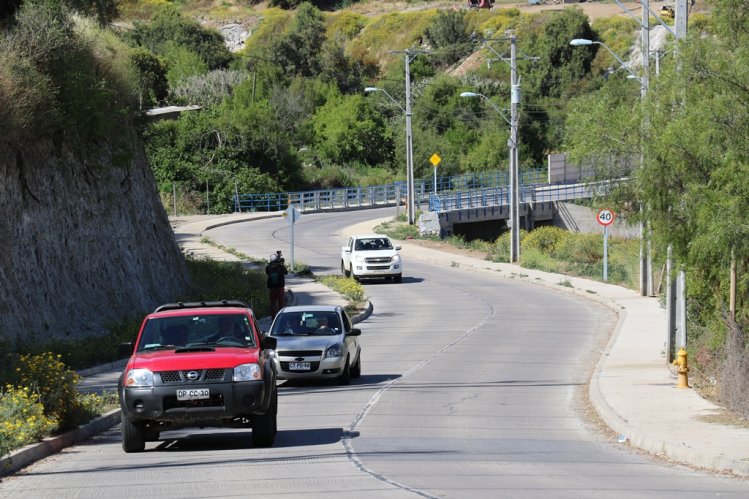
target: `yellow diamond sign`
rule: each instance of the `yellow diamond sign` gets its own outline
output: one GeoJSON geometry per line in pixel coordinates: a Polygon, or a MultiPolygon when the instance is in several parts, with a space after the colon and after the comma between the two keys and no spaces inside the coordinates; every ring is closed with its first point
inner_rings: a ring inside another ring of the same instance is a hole
{"type": "Polygon", "coordinates": [[[441,161],[441,157],[437,154],[435,152],[430,158],[430,162],[436,167],[441,161]]]}

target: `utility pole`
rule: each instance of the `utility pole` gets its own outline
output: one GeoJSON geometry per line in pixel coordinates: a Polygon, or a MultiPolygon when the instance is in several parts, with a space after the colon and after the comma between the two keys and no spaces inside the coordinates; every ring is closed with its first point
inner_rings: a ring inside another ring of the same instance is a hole
{"type": "MultiPolygon", "coordinates": [[[[517,40],[513,34],[500,40],[510,40],[510,56],[509,61],[511,72],[511,99],[510,138],[508,139],[509,159],[510,217],[508,223],[510,227],[510,263],[518,263],[520,256],[520,241],[519,232],[520,228],[519,209],[520,196],[519,187],[519,157],[518,152],[519,126],[518,107],[521,98],[519,78],[517,70],[517,40]]],[[[487,43],[490,39],[482,39],[484,46],[495,54],[499,60],[507,61],[508,59],[500,54],[487,43]]],[[[537,61],[537,57],[525,57],[537,61]]],[[[503,114],[497,109],[501,116],[503,114]]]]}
{"type": "Polygon", "coordinates": [[[687,32],[688,12],[689,12],[687,0],[676,0],[675,13],[675,19],[674,23],[676,38],[679,40],[685,39],[687,32]]]}
{"type": "Polygon", "coordinates": [[[677,281],[673,272],[672,254],[673,248],[670,243],[667,248],[666,273],[666,308],[667,328],[666,351],[666,364],[670,366],[675,357],[676,333],[677,326],[676,321],[677,285],[677,281]]]}
{"type": "Polygon", "coordinates": [[[511,134],[508,143],[510,154],[510,207],[511,211],[510,216],[511,229],[510,254],[510,263],[518,263],[520,255],[519,230],[520,226],[519,213],[518,148],[518,106],[520,98],[520,91],[517,72],[516,38],[513,34],[510,38],[511,44],[511,54],[510,58],[511,76],[511,134]]]}
{"type": "MultiPolygon", "coordinates": [[[[674,352],[677,341],[681,341],[680,346],[686,347],[686,277],[682,266],[677,276],[673,270],[672,245],[669,243],[667,251],[667,294],[666,301],[667,325],[667,348],[666,356],[667,364],[670,365],[674,357],[674,352]]],[[[674,35],[677,41],[685,39],[687,34],[687,25],[688,13],[687,0],[677,0],[675,12],[675,31],[674,35]]],[[[679,61],[679,70],[681,70],[681,65],[679,61]]]]}
{"type": "MultiPolygon", "coordinates": [[[[423,53],[427,53],[426,51],[407,49],[403,51],[390,51],[391,54],[404,54],[405,70],[405,109],[401,108],[405,113],[406,119],[406,152],[407,186],[407,207],[408,221],[409,225],[414,225],[415,221],[415,200],[414,177],[413,148],[412,131],[411,120],[412,116],[411,101],[411,89],[410,64],[416,56],[423,53]]],[[[367,87],[373,90],[382,90],[375,87],[367,87]]],[[[394,102],[400,106],[390,95],[385,92],[394,102]]]]}
{"type": "MultiPolygon", "coordinates": [[[[648,232],[648,224],[646,220],[640,220],[640,288],[641,296],[653,296],[651,243],[648,232]]],[[[641,36],[642,65],[643,71],[641,79],[641,105],[644,105],[648,89],[649,81],[648,72],[649,74],[649,19],[650,13],[648,4],[648,0],[641,0],[642,9],[641,36]]],[[[644,153],[641,149],[641,167],[644,166],[644,153]]],[[[644,142],[644,129],[640,139],[644,142]]],[[[641,147],[645,147],[643,143],[641,147]]]]}
{"type": "Polygon", "coordinates": [[[405,49],[405,94],[406,135],[407,145],[406,143],[407,155],[406,159],[407,167],[407,186],[408,190],[407,197],[408,205],[407,209],[409,225],[414,225],[415,221],[415,201],[413,153],[411,120],[412,116],[411,101],[410,62],[417,54],[412,55],[412,51],[405,49]]]}

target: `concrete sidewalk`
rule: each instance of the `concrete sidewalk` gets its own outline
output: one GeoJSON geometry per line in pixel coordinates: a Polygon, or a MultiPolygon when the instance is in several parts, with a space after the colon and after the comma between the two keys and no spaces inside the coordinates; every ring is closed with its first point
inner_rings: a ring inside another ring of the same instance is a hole
{"type": "MultiPolygon", "coordinates": [[[[591,378],[589,397],[598,414],[609,427],[634,446],[667,459],[717,472],[749,477],[749,429],[713,422],[725,410],[701,398],[693,389],[676,389],[676,377],[666,363],[664,351],[666,313],[659,305],[657,298],[642,297],[635,291],[595,281],[522,268],[516,265],[491,262],[423,247],[408,241],[401,241],[403,258],[432,262],[441,265],[457,265],[464,270],[482,272],[490,270],[508,278],[518,279],[595,300],[613,309],[619,317],[616,329],[591,378]]],[[[220,260],[237,261],[236,257],[201,241],[203,232],[216,226],[261,218],[280,216],[280,212],[186,217],[171,220],[177,242],[186,254],[220,260]]],[[[334,303],[342,301],[340,296],[314,281],[290,275],[289,287],[294,290],[295,303],[334,303]]],[[[18,452],[0,461],[0,475],[8,472],[9,466],[17,469],[64,447],[45,442],[18,452]],[[30,449],[34,459],[17,466],[21,452],[30,449]]],[[[119,373],[120,367],[100,372],[90,372],[81,389],[93,389],[111,383],[119,373]]],[[[345,228],[347,234],[371,232],[377,221],[345,228]]],[[[110,426],[119,422],[119,410],[104,417],[110,426]]],[[[269,321],[266,317],[260,324],[267,328],[269,321]]],[[[66,445],[79,441],[67,438],[66,445]]]]}

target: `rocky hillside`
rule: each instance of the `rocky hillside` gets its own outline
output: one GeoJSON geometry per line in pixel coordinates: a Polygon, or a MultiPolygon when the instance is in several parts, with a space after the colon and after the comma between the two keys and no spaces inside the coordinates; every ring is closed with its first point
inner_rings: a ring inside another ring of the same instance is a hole
{"type": "Polygon", "coordinates": [[[46,140],[21,149],[0,143],[0,210],[3,215],[0,229],[0,340],[12,343],[18,340],[38,341],[48,337],[78,337],[101,332],[106,324],[120,319],[137,317],[160,302],[171,300],[186,288],[188,280],[186,268],[156,191],[153,176],[146,161],[141,143],[132,145],[133,157],[126,161],[116,157],[107,143],[89,149],[86,158],[65,146],[46,140]]]}

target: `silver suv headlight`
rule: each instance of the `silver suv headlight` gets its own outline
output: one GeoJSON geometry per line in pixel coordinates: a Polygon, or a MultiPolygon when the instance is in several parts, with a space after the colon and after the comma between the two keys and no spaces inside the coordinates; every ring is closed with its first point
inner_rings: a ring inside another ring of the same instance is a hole
{"type": "Polygon", "coordinates": [[[342,354],[342,345],[340,344],[336,344],[327,348],[325,352],[324,358],[340,357],[342,354]]]}
{"type": "Polygon", "coordinates": [[[233,374],[233,381],[237,382],[240,381],[248,381],[263,380],[263,375],[262,370],[259,364],[255,363],[249,363],[247,364],[243,364],[235,367],[233,374]]]}
{"type": "Polygon", "coordinates": [[[153,373],[147,369],[133,369],[127,372],[124,383],[124,387],[152,387],[154,383],[153,373]]]}

